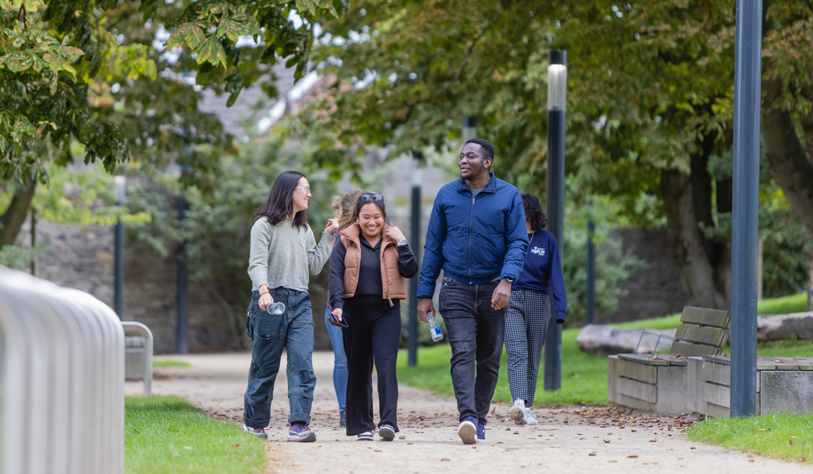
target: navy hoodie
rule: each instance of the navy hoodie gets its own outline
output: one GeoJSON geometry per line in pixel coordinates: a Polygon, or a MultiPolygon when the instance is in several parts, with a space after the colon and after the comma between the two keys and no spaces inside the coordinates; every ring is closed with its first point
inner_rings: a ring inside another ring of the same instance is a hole
{"type": "Polygon", "coordinates": [[[511,290],[521,289],[537,291],[547,293],[550,288],[555,305],[557,323],[563,323],[567,310],[567,302],[562,270],[556,239],[551,232],[541,230],[529,235],[530,242],[524,261],[523,271],[511,290]]]}

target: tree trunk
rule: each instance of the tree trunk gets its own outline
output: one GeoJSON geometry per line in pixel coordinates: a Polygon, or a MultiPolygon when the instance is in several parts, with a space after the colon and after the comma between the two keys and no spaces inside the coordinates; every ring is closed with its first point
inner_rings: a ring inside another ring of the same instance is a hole
{"type": "MultiPolygon", "coordinates": [[[[777,80],[765,80],[762,85],[764,91],[763,108],[763,116],[761,126],[768,162],[774,173],[776,181],[780,186],[795,212],[808,231],[813,237],[813,165],[806,155],[805,150],[796,132],[790,113],[773,106],[782,93],[782,84],[777,80]]],[[[813,142],[813,112],[808,116],[800,118],[805,135],[813,142]]],[[[813,143],[808,143],[809,148],[813,147],[813,143]]]]}
{"type": "Polygon", "coordinates": [[[27,216],[36,188],[36,182],[32,181],[27,187],[19,188],[14,195],[5,213],[0,218],[0,246],[9,245],[13,245],[27,216]]]}
{"type": "Polygon", "coordinates": [[[730,250],[724,245],[706,239],[698,224],[711,225],[711,194],[706,187],[711,187],[708,172],[701,164],[704,156],[707,163],[708,155],[700,151],[702,156],[692,158],[692,175],[687,175],[677,170],[666,170],[661,173],[661,191],[666,211],[668,247],[677,271],[689,296],[688,305],[716,309],[727,309],[730,305],[730,291],[731,263],[730,250]]]}

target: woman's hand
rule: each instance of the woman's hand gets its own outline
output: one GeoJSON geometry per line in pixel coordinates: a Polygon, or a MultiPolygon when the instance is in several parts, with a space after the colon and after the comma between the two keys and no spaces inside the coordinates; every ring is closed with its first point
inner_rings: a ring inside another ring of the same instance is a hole
{"type": "MultiPolygon", "coordinates": [[[[336,308],[330,313],[335,316],[336,320],[341,321],[342,321],[342,317],[343,311],[341,308],[336,308]]],[[[336,325],[333,326],[341,329],[343,327],[336,325]]]]}
{"type": "Polygon", "coordinates": [[[389,238],[397,242],[399,242],[405,238],[403,233],[397,226],[387,227],[386,236],[389,238]]]}
{"type": "Polygon", "coordinates": [[[338,220],[334,218],[335,219],[329,219],[329,220],[324,231],[326,234],[330,235],[334,232],[339,228],[338,220]]]}
{"type": "Polygon", "coordinates": [[[273,297],[271,296],[269,292],[264,292],[266,293],[261,294],[258,303],[261,309],[261,310],[266,311],[266,308],[270,305],[274,303],[273,297]]]}

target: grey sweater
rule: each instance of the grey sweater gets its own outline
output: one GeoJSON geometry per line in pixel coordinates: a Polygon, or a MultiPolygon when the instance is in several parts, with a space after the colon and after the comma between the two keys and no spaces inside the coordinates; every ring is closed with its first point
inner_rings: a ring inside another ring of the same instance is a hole
{"type": "Polygon", "coordinates": [[[248,272],[252,282],[252,289],[257,290],[262,285],[267,285],[270,289],[281,287],[303,291],[307,291],[309,280],[308,272],[317,275],[328,260],[333,247],[333,238],[323,233],[318,246],[310,226],[305,229],[293,228],[292,221],[286,220],[273,227],[266,218],[259,218],[251,228],[250,254],[248,272]]]}

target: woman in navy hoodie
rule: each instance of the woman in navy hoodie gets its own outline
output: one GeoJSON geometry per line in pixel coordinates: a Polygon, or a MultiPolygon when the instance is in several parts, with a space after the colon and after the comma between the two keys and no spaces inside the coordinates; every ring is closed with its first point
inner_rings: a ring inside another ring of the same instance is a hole
{"type": "Polygon", "coordinates": [[[529,240],[528,250],[525,257],[523,271],[512,288],[505,328],[505,342],[509,383],[514,404],[508,415],[519,425],[539,423],[531,410],[537,383],[538,370],[551,314],[549,290],[555,300],[556,322],[562,325],[567,309],[566,294],[557,243],[553,234],[545,230],[547,219],[536,197],[525,193],[522,197],[529,240]]]}

